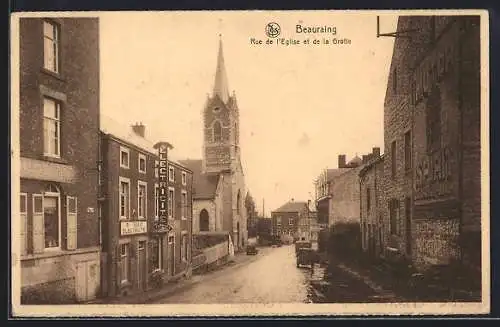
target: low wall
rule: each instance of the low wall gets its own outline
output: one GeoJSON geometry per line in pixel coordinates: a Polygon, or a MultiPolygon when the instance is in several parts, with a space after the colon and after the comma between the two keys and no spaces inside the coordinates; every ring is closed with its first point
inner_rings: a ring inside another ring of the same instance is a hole
{"type": "Polygon", "coordinates": [[[229,243],[230,242],[226,241],[219,244],[203,249],[202,252],[193,257],[192,264],[194,274],[195,273],[199,273],[210,269],[224,263],[228,260],[229,256],[229,243]]]}

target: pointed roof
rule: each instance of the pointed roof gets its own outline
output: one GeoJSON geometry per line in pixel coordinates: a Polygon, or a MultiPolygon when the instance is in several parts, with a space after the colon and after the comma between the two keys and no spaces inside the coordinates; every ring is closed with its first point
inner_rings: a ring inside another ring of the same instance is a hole
{"type": "Polygon", "coordinates": [[[307,202],[299,201],[289,201],[277,209],[272,212],[289,212],[287,213],[294,212],[301,212],[303,209],[308,207],[308,206],[307,202]]]}
{"type": "Polygon", "coordinates": [[[213,93],[214,97],[216,95],[225,103],[227,103],[229,99],[229,89],[227,76],[225,66],[223,54],[222,38],[220,38],[219,43],[219,50],[218,54],[216,71],[215,78],[213,93]]]}

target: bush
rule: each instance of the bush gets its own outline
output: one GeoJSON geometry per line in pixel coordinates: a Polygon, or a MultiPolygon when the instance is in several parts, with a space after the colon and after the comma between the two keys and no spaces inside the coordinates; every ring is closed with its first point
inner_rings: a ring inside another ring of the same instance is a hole
{"type": "Polygon", "coordinates": [[[341,223],[331,226],[328,232],[328,252],[340,258],[350,259],[359,257],[362,253],[361,246],[361,232],[360,227],[358,223],[341,223]]]}

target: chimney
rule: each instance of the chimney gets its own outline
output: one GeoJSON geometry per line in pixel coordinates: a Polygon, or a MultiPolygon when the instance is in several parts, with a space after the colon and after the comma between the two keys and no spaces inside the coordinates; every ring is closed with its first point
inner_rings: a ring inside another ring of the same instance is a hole
{"type": "Polygon", "coordinates": [[[134,124],[136,125],[132,125],[132,128],[135,134],[137,134],[139,136],[144,138],[145,136],[145,125],[142,124],[142,122],[138,123],[134,124]]]}
{"type": "Polygon", "coordinates": [[[365,164],[369,161],[370,157],[370,155],[362,155],[362,163],[365,164]]]}
{"type": "Polygon", "coordinates": [[[380,157],[380,147],[374,147],[372,150],[373,157],[376,158],[380,157]]]}
{"type": "Polygon", "coordinates": [[[346,166],[346,156],[344,153],[343,155],[339,155],[338,158],[338,168],[345,168],[346,166]]]}

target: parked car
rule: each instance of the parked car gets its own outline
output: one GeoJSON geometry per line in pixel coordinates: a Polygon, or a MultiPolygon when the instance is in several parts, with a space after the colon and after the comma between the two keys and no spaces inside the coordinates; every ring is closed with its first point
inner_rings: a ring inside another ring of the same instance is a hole
{"type": "Polygon", "coordinates": [[[246,254],[249,255],[254,255],[258,254],[258,250],[256,246],[254,245],[248,245],[246,248],[246,254]]]}

